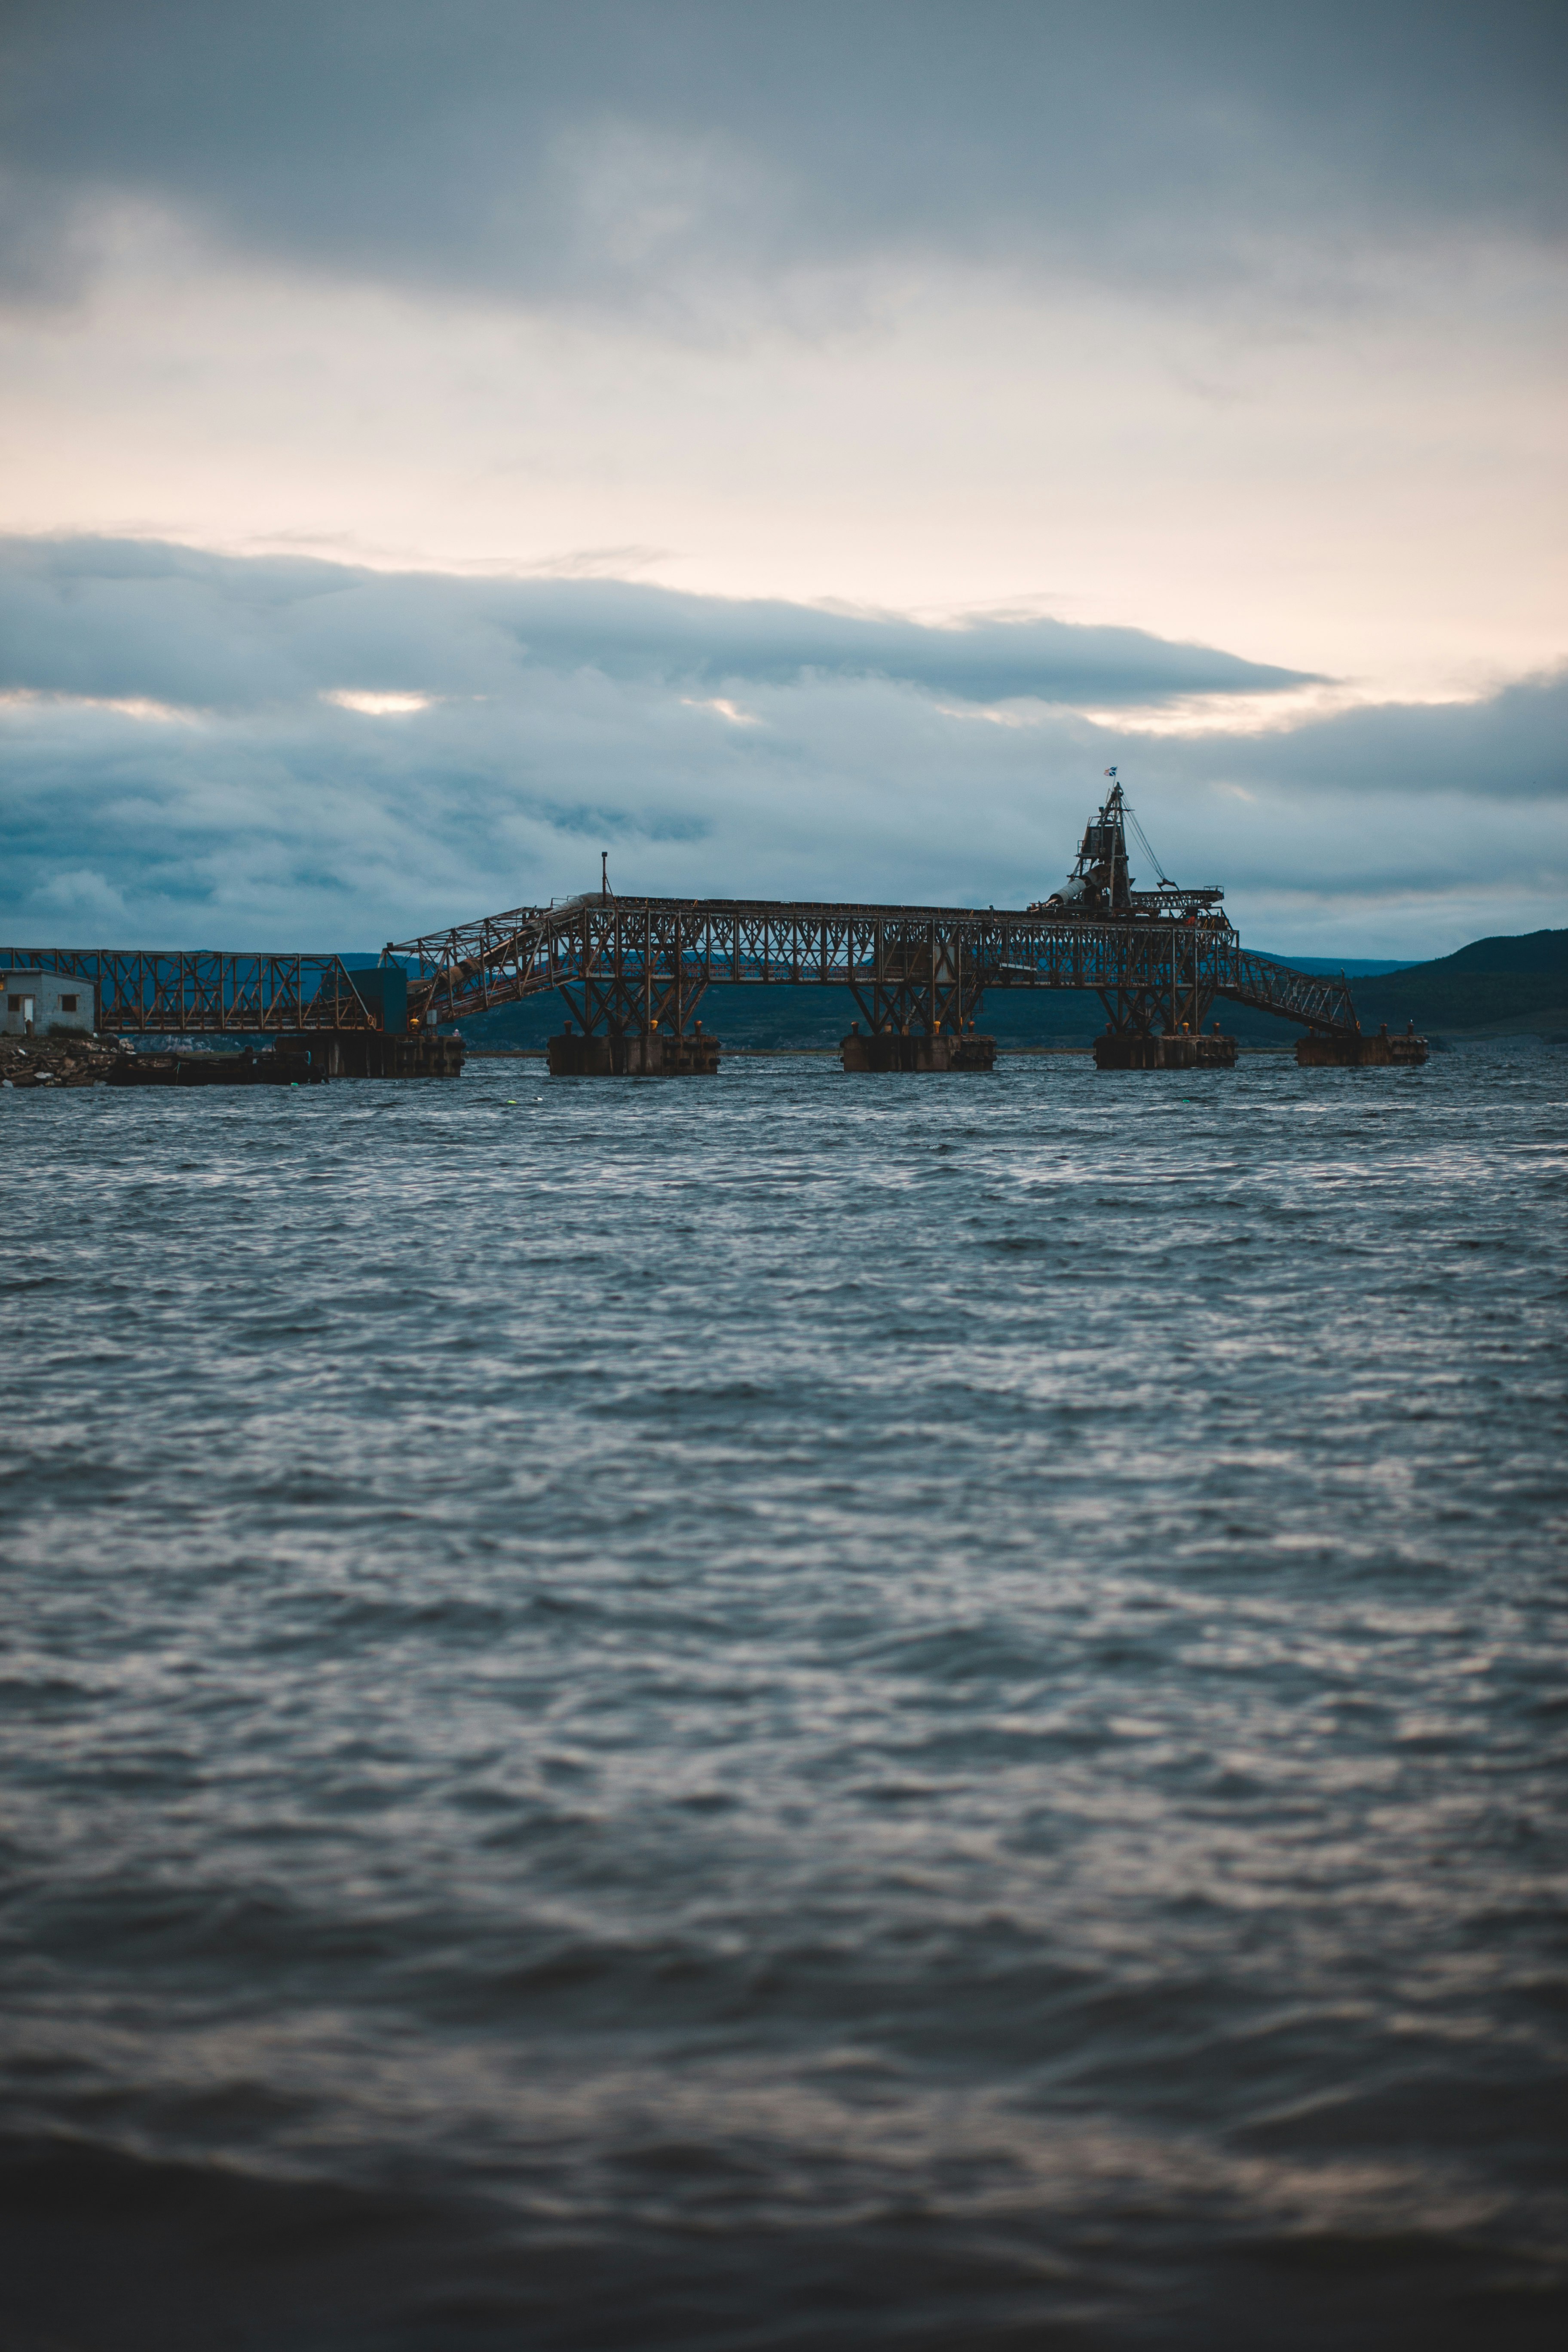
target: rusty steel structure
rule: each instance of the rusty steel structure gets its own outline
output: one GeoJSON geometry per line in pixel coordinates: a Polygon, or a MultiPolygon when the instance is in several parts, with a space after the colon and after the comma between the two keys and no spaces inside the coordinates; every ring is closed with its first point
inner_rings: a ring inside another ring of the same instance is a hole
{"type": "Polygon", "coordinates": [[[973,1025],[987,993],[1021,989],[1078,990],[1098,994],[1116,1032],[1196,1031],[1223,998],[1335,1036],[1358,1034],[1354,1004],[1344,979],[1305,973],[1242,948],[1230,921],[1211,906],[1180,919],[1076,916],[1058,909],[1009,910],[616,897],[605,891],[546,908],[521,908],[388,947],[386,956],[407,971],[410,1015],[441,1024],[545,992],[556,991],[584,1031],[642,1035],[657,1027],[684,1035],[710,986],[813,982],[847,988],[872,1031],[959,1032],[973,1025]]]}
{"type": "Polygon", "coordinates": [[[378,1031],[383,1025],[379,1004],[361,995],[353,974],[333,955],[234,954],[213,951],[0,948],[0,968],[41,969],[79,979],[96,991],[97,1025],[103,1032],[145,1036],[221,1033],[239,1037],[378,1031]]]}
{"type": "Polygon", "coordinates": [[[684,1039],[709,987],[809,982],[847,988],[873,1035],[963,1038],[973,1031],[986,994],[1022,988],[1094,992],[1106,1008],[1109,1035],[1130,1038],[1194,1036],[1220,997],[1289,1020],[1330,1041],[1354,1039],[1360,1031],[1347,982],[1308,974],[1242,949],[1217,886],[1182,887],[1165,877],[1110,769],[1110,789],[1083,835],[1073,870],[1061,887],[1023,910],[616,896],[603,868],[599,892],[545,908],[522,908],[388,947],[383,959],[406,974],[410,1016],[435,1026],[547,991],[557,992],[584,1034],[616,1041],[616,1067],[647,1067],[647,1040],[658,1034],[684,1039]],[[1139,890],[1128,863],[1127,827],[1131,824],[1157,870],[1157,887],[1139,890]]]}
{"type": "MultiPolygon", "coordinates": [[[[1019,988],[1085,989],[1100,993],[1114,1029],[1197,1027],[1222,997],[1331,1034],[1355,1034],[1355,1007],[1344,980],[1303,973],[1243,949],[1228,921],[1211,911],[1180,920],[1079,918],[1057,913],[792,902],[618,898],[605,892],[546,908],[521,908],[388,947],[383,959],[406,971],[408,1012],[422,1026],[437,1026],[555,989],[585,1032],[687,1034],[710,985],[813,982],[847,987],[870,1027],[931,1032],[971,1024],[985,993],[1019,988]]],[[[79,978],[97,990],[98,1027],[125,1035],[375,1034],[384,1026],[372,971],[348,970],[336,957],[22,947],[0,949],[0,966],[47,970],[79,978]]]]}
{"type": "Polygon", "coordinates": [[[1299,1024],[1312,1059],[1373,1060],[1345,979],[1309,973],[1244,949],[1215,887],[1181,888],[1158,869],[1158,887],[1139,891],[1128,866],[1127,825],[1148,845],[1110,769],[1111,789],[1084,833],[1074,870],[1060,888],[1023,909],[617,896],[603,871],[599,891],[545,907],[523,907],[387,946],[377,967],[353,970],[336,958],[129,950],[0,950],[0,962],[72,974],[95,987],[98,1027],[132,1037],[215,1033],[294,1042],[335,1074],[447,1075],[462,1065],[437,1048],[463,1019],[544,992],[557,992],[582,1032],[558,1057],[562,1069],[679,1072],[717,1067],[715,1041],[702,1037],[699,1008],[710,987],[812,983],[847,990],[882,1057],[850,1055],[845,1066],[989,1067],[991,1041],[973,1037],[984,999],[997,992],[1045,989],[1094,992],[1107,1012],[1102,1066],[1178,1066],[1221,999],[1299,1024]],[[893,1054],[899,1038],[928,1041],[917,1053],[893,1054]]]}

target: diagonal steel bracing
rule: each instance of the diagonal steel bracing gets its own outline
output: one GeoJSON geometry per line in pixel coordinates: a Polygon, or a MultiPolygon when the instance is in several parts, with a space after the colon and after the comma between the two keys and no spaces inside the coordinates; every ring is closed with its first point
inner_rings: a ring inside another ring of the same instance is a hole
{"type": "MultiPolygon", "coordinates": [[[[709,986],[810,983],[847,987],[869,1026],[927,1034],[969,1025],[989,992],[1017,988],[1096,992],[1114,1029],[1149,1032],[1201,1026],[1220,997],[1330,1034],[1357,1034],[1355,1008],[1345,979],[1307,974],[1243,949],[1223,914],[1095,919],[1047,910],[992,910],[843,904],[611,898],[606,893],[545,908],[521,908],[389,947],[383,957],[407,972],[410,1013],[435,1025],[545,992],[559,991],[586,1031],[613,1034],[689,1033],[709,986]]],[[[99,1026],[125,1033],[258,1034],[381,1028],[379,1003],[336,958],[175,951],[0,948],[0,969],[46,969],[90,982],[97,991],[99,1026]]]]}
{"type": "Polygon", "coordinates": [[[957,1029],[977,1018],[985,993],[1000,989],[1068,989],[1099,993],[1113,1028],[1138,1031],[1197,1029],[1221,996],[1331,1034],[1356,1034],[1354,1007],[1346,983],[1301,973],[1243,950],[1226,919],[1214,909],[1170,920],[1157,915],[1095,919],[1052,910],[982,910],[823,903],[630,898],[605,894],[543,909],[521,909],[387,949],[409,971],[410,1006],[437,1024],[553,989],[565,992],[574,1013],[592,1030],[645,1032],[656,1024],[684,1034],[708,986],[812,983],[847,987],[870,1026],[929,1034],[957,1029]]]}
{"type": "Polygon", "coordinates": [[[248,1036],[317,1031],[374,1031],[382,1028],[381,1011],[357,994],[353,975],[334,955],[233,955],[205,950],[70,950],[0,947],[0,970],[47,970],[82,980],[95,988],[98,1027],[125,1034],[226,1034],[248,1036]]]}

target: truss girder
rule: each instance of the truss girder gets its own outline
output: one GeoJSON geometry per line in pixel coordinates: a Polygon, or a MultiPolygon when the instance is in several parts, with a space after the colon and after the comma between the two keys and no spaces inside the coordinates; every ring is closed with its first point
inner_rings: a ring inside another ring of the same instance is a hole
{"type": "Polygon", "coordinates": [[[300,955],[231,955],[210,951],[175,951],[0,948],[0,970],[44,970],[88,982],[96,986],[99,1026],[105,1031],[147,1034],[224,1034],[242,1035],[296,1034],[303,1030],[379,1030],[381,1015],[356,994],[352,975],[336,957],[300,955]]]}
{"type": "MultiPolygon", "coordinates": [[[[1117,1026],[1197,1027],[1236,976],[1240,949],[1223,916],[1177,922],[1124,919],[1107,921],[1017,912],[780,902],[684,901],[622,898],[581,899],[550,909],[522,910],[388,949],[409,971],[410,1003],[439,1023],[552,989],[565,989],[592,1026],[640,1030],[658,1021],[682,1029],[707,986],[812,982],[847,987],[870,1024],[918,1031],[952,1030],[975,1017],[984,993],[996,989],[1045,988],[1099,992],[1117,1026]]],[[[1343,1025],[1320,1011],[1309,1016],[1328,1025],[1343,1025]]],[[[1284,999],[1273,1009],[1300,1018],[1284,999]]]]}
{"type": "Polygon", "coordinates": [[[1236,1003],[1331,1034],[1352,1035],[1360,1032],[1353,1000],[1345,977],[1306,973],[1237,946],[1229,960],[1226,978],[1215,992],[1236,1003]]]}
{"type": "MultiPolygon", "coordinates": [[[[969,1023],[990,991],[1039,988],[1098,992],[1117,1029],[1199,1027],[1219,996],[1329,1034],[1356,1034],[1354,1004],[1344,979],[1307,974],[1243,949],[1223,915],[1179,922],[1123,919],[1103,921],[1022,912],[840,904],[589,898],[550,908],[521,909],[388,948],[384,957],[407,971],[410,1011],[440,1024],[548,991],[560,991],[590,1031],[688,1030],[709,986],[813,983],[847,987],[871,1025],[928,1033],[969,1023]]],[[[0,950],[0,968],[52,970],[96,983],[100,1027],[130,1034],[269,1034],[380,1027],[380,1013],[355,992],[353,976],[336,957],[21,948],[0,950]]]]}

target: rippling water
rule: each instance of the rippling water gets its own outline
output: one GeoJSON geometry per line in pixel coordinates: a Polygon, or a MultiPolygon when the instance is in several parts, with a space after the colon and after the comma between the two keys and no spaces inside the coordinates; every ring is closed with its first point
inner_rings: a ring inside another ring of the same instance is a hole
{"type": "Polygon", "coordinates": [[[1557,2343],[1568,2311],[1568,1936],[1565,1309],[1568,1306],[1568,1056],[1529,1044],[1451,1053],[1418,1073],[1307,1073],[1269,1055],[1229,1074],[1100,1076],[1077,1058],[1009,1062],[992,1077],[847,1079],[822,1060],[731,1065],[713,1084],[548,1082],[536,1064],[474,1065],[459,1085],[0,1097],[6,1171],[1,1966],[6,2347],[246,2347],[329,2352],[499,2347],[1557,2343]]]}

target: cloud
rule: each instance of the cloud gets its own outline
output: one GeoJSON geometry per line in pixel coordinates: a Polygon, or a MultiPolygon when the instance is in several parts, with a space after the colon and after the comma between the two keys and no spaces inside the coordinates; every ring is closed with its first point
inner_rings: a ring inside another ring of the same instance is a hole
{"type": "Polygon", "coordinates": [[[1417,0],[1266,10],[1234,5],[1016,5],[1016,0],[800,0],[787,10],[743,9],[712,1],[455,0],[275,0],[267,10],[215,9],[199,0],[16,0],[5,16],[0,132],[6,166],[5,265],[14,288],[33,297],[68,291],[112,246],[127,215],[165,215],[221,244],[328,274],[546,303],[598,302],[676,314],[717,286],[786,292],[792,276],[982,257],[1033,274],[1081,271],[1143,285],[1290,283],[1296,299],[1342,277],[1352,247],[1428,238],[1555,240],[1568,223],[1561,101],[1566,46],[1561,10],[1507,0],[1483,10],[1417,0]]]}
{"type": "Polygon", "coordinates": [[[429,708],[434,698],[420,692],[394,692],[345,688],[323,689],[322,699],[342,709],[357,711],[360,715],[378,718],[411,716],[429,708]]]}
{"type": "MultiPolygon", "coordinates": [[[[1247,936],[1276,950],[1418,955],[1568,918],[1568,679],[1544,677],[1470,705],[1356,709],[1248,734],[1123,735],[1099,692],[1110,674],[1133,705],[1213,672],[1225,656],[1121,633],[992,621],[973,633],[585,582],[515,583],[365,574],[325,564],[218,559],[168,547],[14,543],[0,564],[0,637],[23,691],[0,706],[1,928],[9,943],[376,948],[386,939],[595,885],[601,846],[623,890],[984,904],[1023,903],[1062,877],[1108,764],[1120,762],[1143,824],[1177,878],[1222,884],[1247,936]],[[1000,677],[1026,691],[1009,727],[965,723],[1000,677]],[[390,722],[323,698],[351,677],[354,695],[426,700],[390,722]],[[185,724],[153,726],[122,707],[135,694],[177,698],[185,724]],[[1072,705],[1093,680],[1098,717],[1072,705]],[[744,701],[707,688],[743,680],[744,701]]],[[[1239,699],[1256,691],[1247,664],[1236,664],[1239,699]]]]}
{"type": "Polygon", "coordinates": [[[0,542],[1,910],[25,939],[91,931],[158,943],[356,946],[593,882],[604,845],[623,887],[1008,902],[1059,878],[1104,765],[1119,761],[1161,852],[1185,878],[1224,882],[1247,930],[1273,947],[1420,953],[1564,918],[1564,697],[1561,634],[1551,520],[1561,449],[1555,311],[1568,219],[1562,10],[1332,0],[1310,9],[1005,0],[803,0],[785,11],[647,0],[283,0],[249,12],[186,0],[15,0],[0,16],[0,288],[13,296],[5,372],[12,515],[24,526],[145,534],[0,542]],[[937,628],[877,607],[1026,597],[1057,612],[1162,621],[1163,634],[997,610],[937,628]],[[400,572],[290,555],[222,557],[174,541],[410,553],[400,572]],[[1441,691],[1514,677],[1473,703],[1344,705],[1352,694],[1441,691]],[[691,594],[626,576],[678,563],[681,580],[750,593],[691,594]]]}
{"type": "MultiPolygon", "coordinates": [[[[318,694],[349,709],[411,712],[437,698],[504,692],[529,668],[708,688],[872,676],[980,705],[1024,696],[1047,703],[1151,704],[1185,696],[1267,693],[1303,686],[1303,674],[1129,629],[1081,626],[1047,619],[979,619],[955,628],[766,600],[725,599],[605,579],[468,580],[437,573],[384,573],[295,558],[236,559],[143,542],[0,539],[0,689],[238,710],[318,694]]],[[[734,720],[733,698],[713,691],[699,698],[734,720]]]]}
{"type": "Polygon", "coordinates": [[[68,868],[52,874],[38,885],[36,895],[40,906],[71,915],[81,915],[96,919],[123,920],[126,911],[122,893],[102,875],[89,868],[68,868]]]}
{"type": "Polygon", "coordinates": [[[1422,828],[1421,803],[1456,795],[1478,803],[1563,802],[1568,795],[1568,671],[1517,683],[1470,702],[1378,706],[1339,713],[1313,724],[1231,746],[1220,734],[1203,748],[1204,767],[1239,792],[1264,783],[1292,793],[1313,790],[1331,779],[1334,792],[1352,797],[1398,802],[1411,828],[1422,828]]]}

